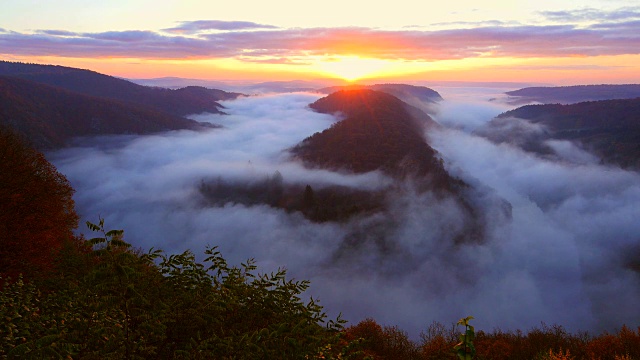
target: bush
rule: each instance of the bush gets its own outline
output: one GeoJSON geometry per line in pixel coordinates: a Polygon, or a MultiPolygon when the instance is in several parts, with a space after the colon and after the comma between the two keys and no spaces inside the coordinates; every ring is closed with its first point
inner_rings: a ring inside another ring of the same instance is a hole
{"type": "Polygon", "coordinates": [[[258,274],[252,259],[239,266],[230,266],[215,248],[207,249],[204,263],[197,262],[192,252],[170,255],[151,249],[147,254],[137,254],[122,238],[122,230],[105,231],[102,219],[98,224],[87,223],[91,229],[100,233],[99,237],[86,241],[94,250],[71,252],[58,266],[68,269],[68,262],[86,264],[76,272],[62,271],[46,281],[29,284],[19,281],[7,285],[0,294],[0,317],[8,320],[3,324],[0,357],[40,358],[45,357],[68,357],[90,359],[120,358],[208,359],[314,358],[324,350],[325,355],[346,358],[350,350],[348,342],[336,347],[343,321],[338,318],[327,322],[321,306],[312,299],[306,303],[299,298],[309,285],[308,281],[287,280],[284,269],[270,274],[258,274]]]}

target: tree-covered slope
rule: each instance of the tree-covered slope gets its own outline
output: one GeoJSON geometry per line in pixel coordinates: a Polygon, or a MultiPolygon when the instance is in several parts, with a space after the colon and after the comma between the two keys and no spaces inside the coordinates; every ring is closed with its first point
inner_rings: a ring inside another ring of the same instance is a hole
{"type": "Polygon", "coordinates": [[[507,92],[505,93],[513,98],[509,101],[522,103],[527,102],[556,103],[561,103],[565,104],[601,100],[628,99],[640,97],[640,84],[608,85],[584,85],[553,87],[529,87],[517,90],[507,92]]]}
{"type": "Polygon", "coordinates": [[[538,141],[553,139],[576,141],[601,158],[605,163],[614,164],[622,167],[640,169],[640,98],[630,99],[596,101],[567,105],[554,104],[544,105],[528,105],[503,113],[492,121],[492,125],[504,124],[514,118],[523,119],[531,123],[543,126],[546,131],[538,141]]]}
{"type": "Polygon", "coordinates": [[[10,76],[58,87],[86,95],[111,99],[149,107],[178,116],[207,112],[212,113],[222,113],[222,106],[216,101],[232,99],[241,94],[199,87],[189,87],[175,90],[138,85],[129,81],[87,70],[60,66],[30,64],[0,61],[0,76],[10,76]]]}
{"type": "Polygon", "coordinates": [[[406,102],[411,99],[416,99],[425,102],[435,103],[443,100],[440,94],[436,91],[427,87],[404,84],[376,84],[372,85],[357,85],[337,86],[324,88],[319,90],[320,93],[329,94],[343,90],[355,90],[366,89],[384,92],[394,96],[406,102]]]}
{"type": "Polygon", "coordinates": [[[455,181],[447,174],[436,151],[425,142],[424,133],[429,123],[424,117],[430,119],[425,113],[421,119],[416,117],[413,112],[418,111],[392,95],[372,90],[343,90],[322,98],[310,105],[312,109],[324,113],[341,113],[345,118],[328,129],[310,136],[291,150],[292,154],[311,166],[337,170],[342,169],[357,173],[379,170],[398,178],[413,176],[421,178],[429,177],[437,187],[449,188],[455,181]]]}
{"type": "Polygon", "coordinates": [[[0,76],[0,124],[10,126],[25,136],[37,147],[41,149],[63,147],[72,137],[114,134],[141,134],[180,129],[199,129],[208,125],[150,108],[108,99],[86,96],[59,88],[17,78],[0,76]]]}

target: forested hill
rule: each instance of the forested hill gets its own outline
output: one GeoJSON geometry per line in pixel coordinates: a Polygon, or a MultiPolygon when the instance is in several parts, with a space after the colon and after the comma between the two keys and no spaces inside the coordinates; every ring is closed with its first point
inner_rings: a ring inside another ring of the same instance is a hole
{"type": "Polygon", "coordinates": [[[440,94],[436,91],[427,87],[404,84],[377,84],[373,85],[359,85],[339,86],[329,87],[318,90],[318,92],[325,94],[331,94],[338,91],[345,90],[355,90],[366,89],[384,92],[394,96],[409,104],[416,106],[420,103],[425,104],[434,104],[443,100],[440,94]]]}
{"type": "Polygon", "coordinates": [[[141,134],[180,129],[199,129],[208,125],[150,108],[108,99],[92,97],[76,93],[59,88],[17,78],[0,76],[0,124],[9,126],[25,136],[38,148],[43,149],[62,147],[73,137],[112,134],[141,134]]]}
{"type": "Polygon", "coordinates": [[[628,99],[640,97],[640,84],[627,84],[623,85],[586,85],[553,87],[530,87],[508,92],[505,93],[512,97],[511,102],[524,103],[528,102],[553,103],[560,103],[567,104],[589,101],[622,99],[628,99]]]}
{"type": "Polygon", "coordinates": [[[310,107],[322,113],[343,113],[345,118],[323,132],[314,134],[293,148],[291,152],[309,165],[331,169],[344,169],[357,173],[363,173],[379,169],[392,176],[402,178],[410,175],[419,178],[429,177],[439,187],[449,188],[455,181],[447,173],[435,150],[427,144],[424,138],[424,132],[428,122],[423,118],[431,119],[422,112],[421,120],[412,115],[420,110],[411,107],[394,96],[378,91],[360,89],[338,91],[313,103],[310,107]]]}
{"type": "Polygon", "coordinates": [[[640,98],[635,99],[609,100],[586,102],[568,105],[551,104],[547,105],[529,105],[501,114],[494,121],[507,121],[511,118],[524,119],[532,123],[544,125],[548,130],[547,137],[552,139],[571,140],[578,141],[601,158],[604,162],[630,168],[640,169],[640,98]]]}
{"type": "Polygon", "coordinates": [[[175,90],[153,87],[142,86],[129,81],[87,70],[51,65],[42,65],[0,61],[0,76],[12,76],[66,89],[86,95],[111,99],[147,106],[178,116],[207,112],[212,113],[222,113],[223,106],[216,101],[234,99],[241,94],[200,87],[189,87],[175,90]]]}

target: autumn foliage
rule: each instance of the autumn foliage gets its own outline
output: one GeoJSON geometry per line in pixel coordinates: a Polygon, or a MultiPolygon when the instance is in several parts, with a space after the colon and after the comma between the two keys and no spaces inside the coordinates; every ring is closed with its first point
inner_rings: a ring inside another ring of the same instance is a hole
{"type": "Polygon", "coordinates": [[[65,242],[73,237],[72,230],[77,227],[78,217],[75,212],[72,197],[74,191],[65,177],[56,170],[54,166],[47,161],[42,154],[28,146],[25,141],[9,130],[0,127],[0,275],[16,277],[20,272],[27,277],[37,276],[50,269],[55,255],[65,242]]]}
{"type": "MultiPolygon", "coordinates": [[[[474,341],[477,352],[474,359],[481,360],[606,360],[640,359],[640,327],[634,330],[625,326],[613,333],[605,332],[596,336],[585,332],[571,333],[561,326],[557,325],[549,326],[542,323],[541,327],[534,328],[525,333],[520,330],[505,332],[498,329],[491,332],[477,331],[474,341]]],[[[418,342],[410,340],[404,332],[395,326],[382,326],[371,319],[367,319],[344,330],[347,338],[351,340],[360,339],[363,353],[371,359],[416,359],[425,360],[458,359],[453,348],[459,340],[460,329],[454,325],[448,327],[436,322],[428,326],[421,334],[418,342]]]]}

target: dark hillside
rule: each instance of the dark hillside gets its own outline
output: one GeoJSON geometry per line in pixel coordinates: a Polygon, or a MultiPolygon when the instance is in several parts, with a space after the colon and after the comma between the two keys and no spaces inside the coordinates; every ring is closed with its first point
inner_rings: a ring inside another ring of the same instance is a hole
{"type": "Polygon", "coordinates": [[[380,91],[393,95],[406,102],[406,99],[415,98],[421,101],[435,103],[443,100],[440,94],[436,91],[427,87],[404,84],[376,84],[374,85],[358,85],[338,86],[323,88],[318,92],[329,94],[343,90],[355,90],[366,89],[380,91]]]}
{"type": "Polygon", "coordinates": [[[141,106],[78,94],[63,89],[16,78],[0,76],[0,124],[10,126],[28,138],[38,148],[43,149],[63,147],[71,137],[113,134],[144,134],[169,130],[188,129],[199,129],[209,125],[141,106]]]}
{"type": "Polygon", "coordinates": [[[556,139],[577,141],[597,155],[601,157],[604,162],[628,168],[640,169],[640,98],[632,99],[596,101],[567,105],[530,105],[506,112],[498,116],[492,123],[509,121],[510,118],[517,118],[526,120],[531,123],[543,125],[548,131],[543,139],[556,139]]]}
{"type": "Polygon", "coordinates": [[[554,87],[530,87],[508,92],[506,94],[513,97],[512,102],[522,103],[527,102],[556,103],[561,103],[565,104],[601,100],[627,99],[640,97],[640,84],[627,84],[625,85],[585,85],[554,87]]]}
{"type": "Polygon", "coordinates": [[[241,94],[235,93],[228,93],[221,90],[208,89],[199,87],[189,87],[175,90],[137,85],[129,81],[87,70],[60,66],[17,63],[0,61],[0,76],[11,76],[62,88],[86,95],[107,98],[152,107],[179,116],[206,112],[213,113],[221,113],[222,106],[216,101],[232,99],[241,94]]]}
{"type": "Polygon", "coordinates": [[[455,182],[446,172],[435,150],[426,143],[424,136],[425,126],[429,123],[417,119],[411,114],[418,109],[408,111],[408,105],[392,95],[372,90],[344,90],[332,94],[313,103],[310,107],[322,113],[342,113],[346,118],[323,132],[314,134],[292,149],[292,153],[310,165],[330,169],[343,169],[358,173],[380,170],[397,178],[403,178],[410,175],[419,178],[429,177],[438,187],[448,188],[455,182]]]}

